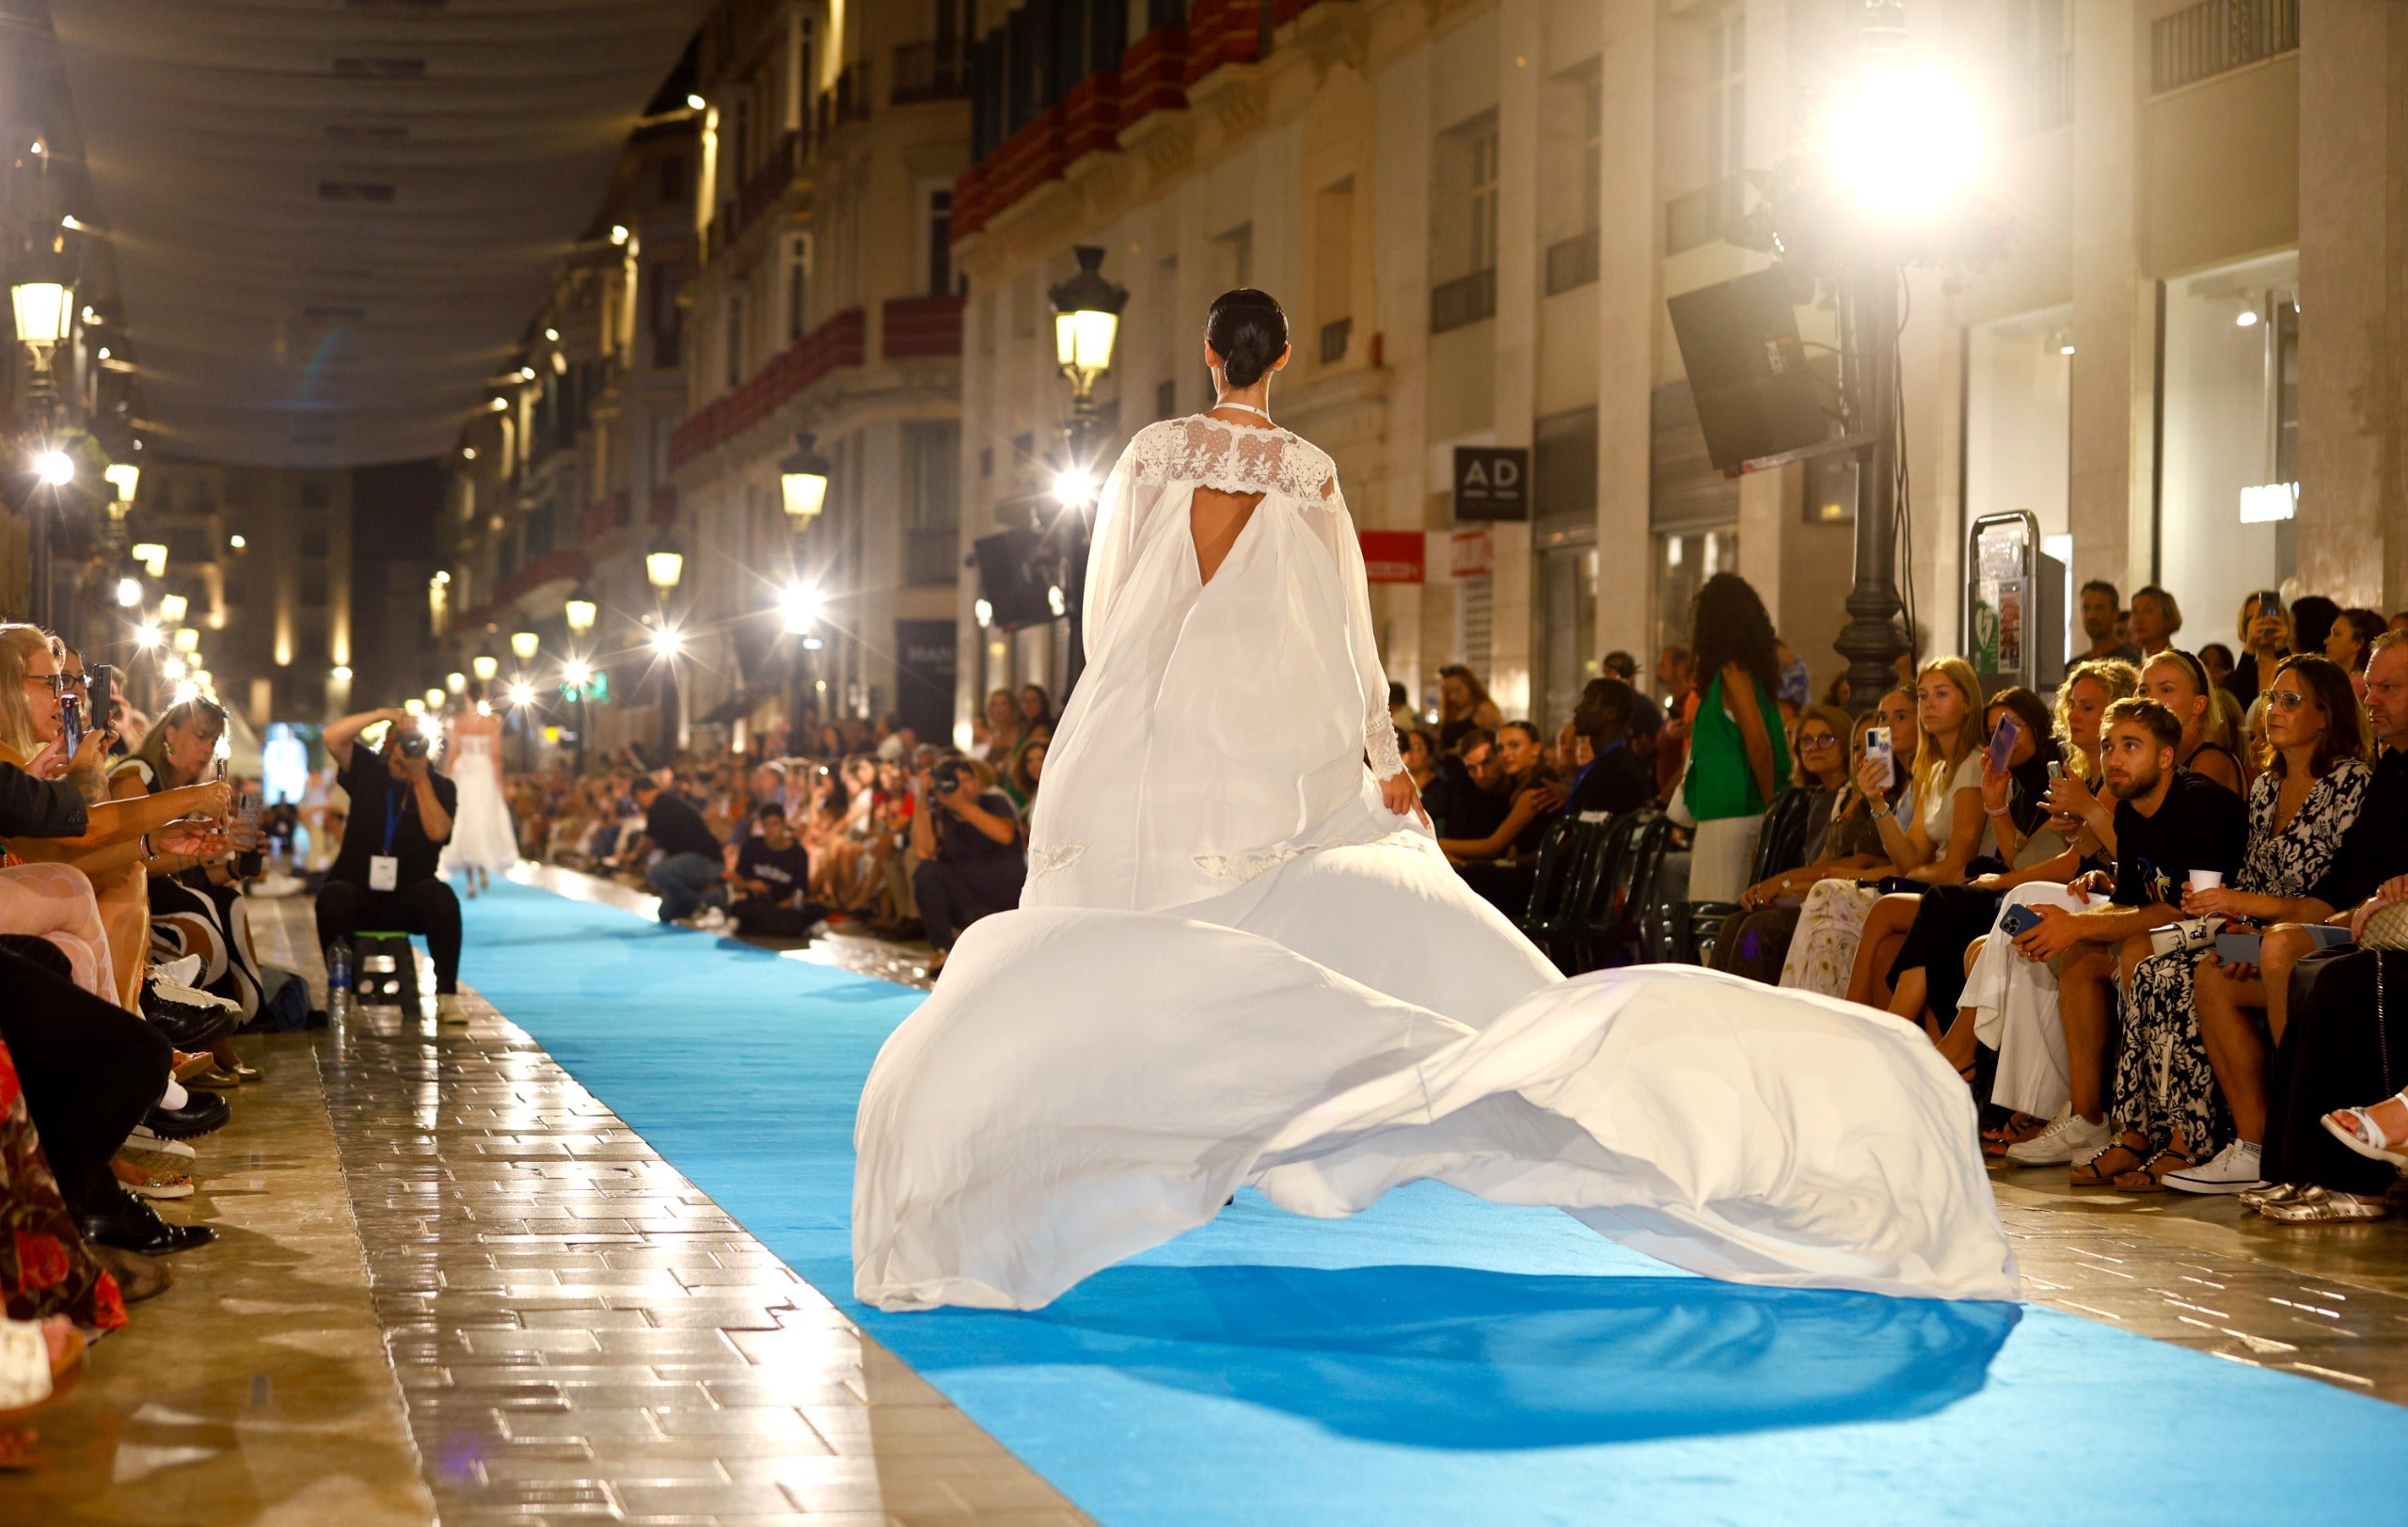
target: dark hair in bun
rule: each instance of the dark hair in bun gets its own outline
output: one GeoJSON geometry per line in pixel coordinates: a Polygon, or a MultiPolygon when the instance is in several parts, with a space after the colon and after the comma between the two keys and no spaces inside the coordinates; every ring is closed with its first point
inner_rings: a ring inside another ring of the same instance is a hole
{"type": "Polygon", "coordinates": [[[1208,312],[1206,337],[1212,349],[1223,358],[1225,377],[1229,387],[1244,389],[1260,379],[1288,346],[1288,325],[1283,311],[1274,297],[1258,289],[1241,288],[1226,292],[1213,301],[1208,312]]]}

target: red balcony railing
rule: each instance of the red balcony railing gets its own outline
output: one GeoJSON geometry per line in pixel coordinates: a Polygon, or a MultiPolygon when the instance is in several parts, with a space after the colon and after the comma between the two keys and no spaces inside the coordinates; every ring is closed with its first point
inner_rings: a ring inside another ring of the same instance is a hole
{"type": "Polygon", "coordinates": [[[787,400],[838,369],[861,366],[865,358],[866,315],[861,309],[852,309],[837,314],[790,346],[765,368],[684,422],[672,436],[671,462],[673,469],[753,427],[787,400]]]}
{"type": "Polygon", "coordinates": [[[963,300],[950,294],[889,299],[882,306],[882,354],[888,359],[933,357],[954,357],[961,354],[963,300]]]}

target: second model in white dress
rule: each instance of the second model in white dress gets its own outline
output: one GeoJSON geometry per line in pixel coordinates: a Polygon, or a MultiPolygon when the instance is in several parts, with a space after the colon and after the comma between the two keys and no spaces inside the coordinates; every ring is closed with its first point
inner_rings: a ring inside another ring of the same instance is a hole
{"type": "Polygon", "coordinates": [[[935,994],[890,1037],[863,1090],[852,1226],[857,1295],[879,1308],[1039,1307],[1102,1267],[1208,1222],[1243,1185],[1302,1215],[1349,1215],[1403,1182],[1434,1178],[1500,1202],[1560,1206],[1607,1235],[1698,1272],[1736,1280],[1947,1297],[2014,1298],[2020,1285],[1980,1158],[1968,1090],[1918,1029],[1882,1013],[1687,967],[1643,967],[1569,978],[1453,873],[1421,822],[1386,810],[1377,782],[1400,769],[1354,529],[1327,455],[1291,433],[1200,416],[1148,426],[1122,455],[1100,501],[1086,605],[1090,663],[1054,735],[1021,909],[979,920],[959,939],[935,994]],[[1187,509],[1197,486],[1263,496],[1210,581],[1202,578],[1187,509]]]}
{"type": "Polygon", "coordinates": [[[503,792],[498,727],[460,723],[453,724],[443,762],[458,791],[452,836],[442,851],[438,872],[445,876],[471,875],[471,885],[483,875],[505,872],[516,864],[519,856],[514,822],[503,792]]]}

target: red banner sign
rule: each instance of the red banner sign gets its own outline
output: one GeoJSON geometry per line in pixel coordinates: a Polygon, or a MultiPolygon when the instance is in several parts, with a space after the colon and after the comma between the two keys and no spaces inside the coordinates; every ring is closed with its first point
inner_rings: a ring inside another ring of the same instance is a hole
{"type": "Polygon", "coordinates": [[[1458,579],[1489,575],[1494,569],[1494,543],[1492,535],[1485,531],[1457,530],[1451,535],[1451,576],[1458,579]]]}
{"type": "Polygon", "coordinates": [[[1368,530],[1357,533],[1370,582],[1418,584],[1425,581],[1427,537],[1422,533],[1368,530]]]}

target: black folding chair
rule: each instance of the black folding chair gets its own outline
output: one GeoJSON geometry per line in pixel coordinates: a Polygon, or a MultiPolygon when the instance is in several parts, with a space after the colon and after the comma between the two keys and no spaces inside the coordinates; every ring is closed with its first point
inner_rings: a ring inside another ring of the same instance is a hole
{"type": "MultiPolygon", "coordinates": [[[[1777,794],[1765,815],[1750,874],[1751,885],[1804,863],[1804,842],[1812,810],[1812,795],[1806,790],[1791,787],[1777,794]]],[[[1676,939],[1669,958],[1702,964],[1709,962],[1722,923],[1741,909],[1735,901],[1690,900],[1666,914],[1676,939]]]]}

